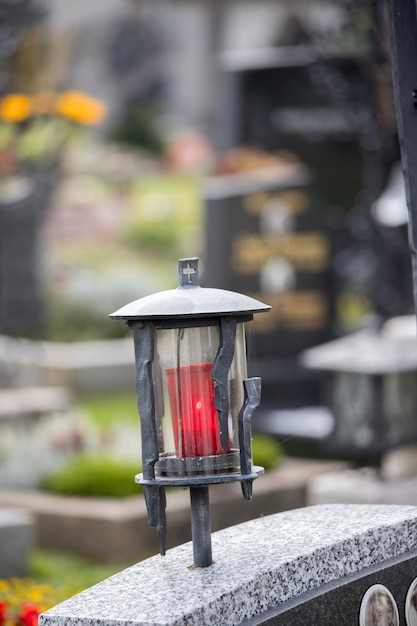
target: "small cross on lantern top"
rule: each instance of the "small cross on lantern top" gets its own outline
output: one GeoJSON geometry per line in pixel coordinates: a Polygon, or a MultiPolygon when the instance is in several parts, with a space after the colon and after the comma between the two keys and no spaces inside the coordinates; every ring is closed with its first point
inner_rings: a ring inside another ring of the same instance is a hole
{"type": "Polygon", "coordinates": [[[190,258],[190,259],[179,260],[179,286],[183,287],[192,286],[196,286],[199,284],[198,269],[198,258],[190,258]]]}

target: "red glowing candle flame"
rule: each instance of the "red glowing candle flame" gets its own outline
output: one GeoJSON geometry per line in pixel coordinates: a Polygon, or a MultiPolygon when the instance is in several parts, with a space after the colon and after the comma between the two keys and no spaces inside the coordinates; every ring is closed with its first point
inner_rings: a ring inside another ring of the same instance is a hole
{"type": "Polygon", "coordinates": [[[214,405],[214,385],[211,375],[212,363],[205,363],[175,368],[170,368],[166,370],[168,386],[168,393],[172,417],[176,454],[181,457],[190,457],[215,455],[225,453],[221,445],[219,432],[218,415],[214,405]]]}

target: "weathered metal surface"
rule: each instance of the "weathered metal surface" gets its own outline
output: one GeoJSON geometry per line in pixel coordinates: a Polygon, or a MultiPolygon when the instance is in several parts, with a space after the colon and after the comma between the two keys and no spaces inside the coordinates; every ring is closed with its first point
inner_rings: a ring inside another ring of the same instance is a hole
{"type": "Polygon", "coordinates": [[[209,567],[212,563],[211,526],[211,522],[209,502],[209,490],[208,486],[194,486],[190,488],[191,512],[191,518],[194,564],[195,567],[209,567]]]}
{"type": "MultiPolygon", "coordinates": [[[[155,475],[154,466],[159,457],[155,418],[155,405],[152,372],[152,364],[154,356],[154,330],[152,324],[140,322],[133,325],[133,332],[135,352],[136,368],[137,403],[141,420],[142,458],[143,474],[149,479],[153,479],[155,475]]],[[[153,486],[145,486],[144,493],[148,514],[148,523],[154,527],[158,526],[158,508],[159,496],[158,489],[153,486]]]]}
{"type": "MultiPolygon", "coordinates": [[[[241,475],[250,475],[252,471],[252,457],[251,434],[251,419],[254,411],[260,403],[261,391],[261,380],[258,376],[244,381],[245,399],[244,404],[239,415],[239,439],[240,455],[241,475]]],[[[252,500],[252,480],[250,479],[241,483],[243,495],[248,501],[252,500]]]]}
{"type": "Polygon", "coordinates": [[[142,473],[135,476],[135,483],[147,486],[179,486],[183,487],[195,485],[205,485],[226,483],[241,482],[255,479],[264,474],[264,467],[252,465],[251,473],[247,475],[243,475],[240,473],[222,473],[193,476],[158,477],[154,479],[145,479],[142,473]]]}
{"type": "Polygon", "coordinates": [[[144,475],[148,478],[154,478],[155,474],[154,470],[154,466],[159,457],[157,436],[154,416],[155,414],[155,404],[152,371],[152,364],[154,356],[154,332],[152,324],[139,323],[133,325],[133,331],[135,351],[136,369],[137,397],[137,403],[141,421],[142,447],[142,459],[144,475]]]}
{"type": "Polygon", "coordinates": [[[229,439],[228,426],[229,408],[228,375],[234,355],[236,332],[236,319],[222,317],[220,320],[220,342],[217,354],[214,361],[212,369],[212,378],[214,382],[214,402],[218,415],[220,439],[223,450],[227,451],[229,439]]]}

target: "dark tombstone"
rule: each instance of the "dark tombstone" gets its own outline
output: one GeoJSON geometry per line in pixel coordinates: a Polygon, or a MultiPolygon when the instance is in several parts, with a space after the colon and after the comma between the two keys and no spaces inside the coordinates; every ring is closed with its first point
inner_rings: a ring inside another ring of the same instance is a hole
{"type": "Polygon", "coordinates": [[[315,46],[304,45],[255,51],[225,53],[222,58],[223,76],[223,97],[220,124],[222,132],[218,147],[222,150],[241,145],[254,145],[269,151],[290,150],[313,170],[315,188],[320,198],[329,205],[349,210],[357,204],[359,195],[372,177],[373,189],[364,190],[376,196],[383,188],[381,161],[378,157],[379,139],[376,123],[373,86],[360,59],[353,56],[321,56],[315,46]]]}
{"type": "MultiPolygon", "coordinates": [[[[342,334],[364,327],[372,316],[385,319],[412,311],[411,269],[407,251],[406,225],[383,223],[371,208],[383,196],[389,195],[399,160],[399,148],[391,72],[387,19],[384,3],[347,2],[337,6],[339,20],[328,19],[324,30],[299,16],[281,35],[289,45],[265,49],[224,52],[221,58],[223,77],[223,99],[219,108],[219,149],[227,149],[239,145],[254,145],[269,151],[288,150],[297,155],[312,171],[316,196],[329,207],[340,207],[346,215],[343,220],[344,238],[338,241],[340,248],[334,259],[335,284],[334,297],[336,332],[342,334]]],[[[408,112],[409,87],[404,93],[404,101],[408,112]]]]}
{"type": "MultiPolygon", "coordinates": [[[[353,268],[358,255],[346,255],[338,265],[334,260],[355,241],[346,228],[344,214],[358,204],[358,194],[369,210],[371,200],[377,198],[383,188],[380,160],[371,158],[377,153],[377,131],[372,103],[373,90],[358,59],[353,56],[321,56],[314,45],[271,49],[224,54],[222,58],[224,93],[221,124],[222,133],[221,148],[230,149],[239,146],[256,146],[268,152],[287,151],[297,157],[310,174],[310,181],[276,178],[276,184],[264,188],[259,184],[258,195],[235,189],[213,194],[209,184],[206,196],[206,262],[207,284],[257,294],[273,306],[269,327],[255,328],[257,368],[264,380],[263,409],[296,407],[318,404],[318,374],[304,371],[296,359],[302,350],[333,338],[341,329],[337,299],[345,284],[354,282],[358,276],[357,270],[346,273],[346,265],[353,268]],[[281,216],[286,212],[291,214],[290,220],[281,216]]],[[[373,276],[366,272],[366,290],[373,276]]]]}
{"type": "MultiPolygon", "coordinates": [[[[0,333],[11,333],[30,332],[41,327],[44,320],[44,302],[41,279],[40,256],[40,231],[45,211],[49,206],[50,195],[54,182],[55,168],[41,168],[33,175],[22,170],[6,148],[0,158],[0,333]]],[[[28,29],[45,20],[46,12],[43,2],[35,2],[31,0],[18,0],[11,2],[0,2],[0,95],[12,91],[14,57],[28,29]]]]}
{"type": "MultiPolygon", "coordinates": [[[[380,10],[372,4],[355,8],[351,2],[339,10],[345,13],[352,30],[329,37],[325,43],[307,33],[300,45],[223,53],[221,59],[223,78],[223,97],[219,111],[219,150],[228,150],[241,146],[255,146],[270,153],[283,151],[295,155],[311,173],[311,184],[302,190],[309,195],[309,210],[292,222],[290,257],[303,253],[309,235],[327,240],[328,260],[326,270],[314,272],[314,261],[307,271],[297,271],[297,290],[320,293],[327,312],[319,332],[309,332],[308,328],[294,328],[303,309],[311,307],[310,324],[319,304],[289,298],[287,308],[288,324],[276,321],[282,308],[263,290],[261,276],[264,271],[279,275],[283,270],[278,247],[269,245],[275,233],[263,231],[257,219],[249,220],[244,208],[238,211],[236,198],[207,195],[207,228],[206,265],[212,285],[257,293],[277,311],[274,328],[256,329],[257,367],[265,381],[262,410],[318,404],[319,376],[306,373],[296,359],[301,351],[327,340],[365,326],[373,319],[408,313],[410,309],[409,264],[399,250],[405,227],[395,228],[379,223],[370,210],[386,189],[392,164],[398,160],[391,84],[381,25],[371,21],[380,10]],[[237,244],[249,255],[254,250],[253,241],[257,241],[265,265],[243,280],[235,261],[237,244]],[[392,259],[400,260],[404,278],[398,279],[398,271],[392,269],[392,259]],[[370,26],[358,29],[359,19],[370,26]]],[[[241,205],[247,204],[247,198],[240,198],[241,205]]]]}
{"type": "Polygon", "coordinates": [[[311,172],[300,164],[290,163],[274,171],[264,171],[224,176],[208,179],[205,192],[206,204],[206,238],[204,284],[242,292],[265,301],[273,307],[269,319],[255,323],[251,331],[249,348],[254,367],[263,379],[263,407],[293,407],[305,404],[317,404],[317,374],[300,367],[296,357],[303,349],[330,339],[332,335],[333,313],[331,299],[332,284],[330,223],[311,191],[311,172]]]}
{"type": "Polygon", "coordinates": [[[10,193],[7,198],[0,199],[0,334],[30,334],[42,328],[45,321],[45,300],[42,270],[41,230],[46,212],[49,208],[51,194],[55,184],[56,171],[54,167],[31,176],[22,175],[18,178],[19,188],[10,193]]]}

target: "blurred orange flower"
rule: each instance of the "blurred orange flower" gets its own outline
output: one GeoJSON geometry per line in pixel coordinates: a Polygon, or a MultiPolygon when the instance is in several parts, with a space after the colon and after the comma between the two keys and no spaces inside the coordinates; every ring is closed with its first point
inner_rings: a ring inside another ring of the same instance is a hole
{"type": "Polygon", "coordinates": [[[8,163],[22,161],[32,162],[49,161],[56,158],[68,144],[80,135],[80,126],[99,124],[105,117],[107,113],[107,108],[102,102],[82,92],[76,91],[69,91],[58,93],[50,91],[43,91],[36,94],[31,97],[21,93],[12,93],[0,98],[0,165],[3,175],[6,170],[1,157],[8,163]]]}
{"type": "Polygon", "coordinates": [[[107,113],[107,109],[103,102],[79,91],[69,91],[58,94],[48,91],[37,93],[31,98],[25,94],[17,93],[12,93],[0,99],[0,118],[4,121],[13,123],[17,123],[22,121],[33,115],[42,115],[58,113],[62,116],[80,124],[89,125],[98,124],[103,121],[107,113]]]}
{"type": "Polygon", "coordinates": [[[57,97],[55,105],[56,109],[60,114],[81,124],[90,125],[100,123],[104,118],[107,112],[104,104],[100,101],[77,91],[69,91],[61,94],[57,97]]]}
{"type": "Polygon", "coordinates": [[[19,122],[24,120],[30,116],[33,109],[33,105],[31,100],[27,95],[16,93],[6,96],[0,100],[0,116],[4,121],[11,122],[19,122]]]}

